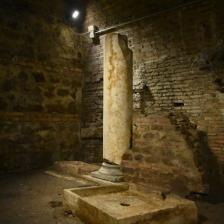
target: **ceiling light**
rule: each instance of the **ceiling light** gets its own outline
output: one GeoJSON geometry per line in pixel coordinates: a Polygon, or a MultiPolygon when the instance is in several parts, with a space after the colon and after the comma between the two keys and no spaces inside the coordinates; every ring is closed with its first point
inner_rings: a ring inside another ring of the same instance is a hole
{"type": "Polygon", "coordinates": [[[74,19],[77,19],[79,17],[80,13],[78,10],[75,10],[72,15],[73,20],[74,19]]]}

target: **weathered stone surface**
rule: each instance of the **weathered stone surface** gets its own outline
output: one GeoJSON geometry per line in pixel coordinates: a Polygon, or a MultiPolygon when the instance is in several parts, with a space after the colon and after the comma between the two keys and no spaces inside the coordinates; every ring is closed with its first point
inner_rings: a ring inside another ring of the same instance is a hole
{"type": "MultiPolygon", "coordinates": [[[[195,157],[195,150],[186,142],[185,137],[180,135],[180,132],[170,119],[169,115],[160,114],[147,116],[135,113],[133,122],[135,127],[133,131],[134,138],[133,143],[133,149],[128,151],[126,156],[123,157],[123,163],[124,171],[129,179],[140,184],[147,185],[147,183],[151,185],[160,186],[167,189],[171,189],[175,192],[181,192],[187,194],[191,191],[201,192],[206,191],[206,185],[204,185],[202,178],[202,173],[199,173],[197,157],[195,157]]],[[[187,121],[184,125],[190,125],[187,121]]]]}
{"type": "Polygon", "coordinates": [[[91,173],[91,177],[92,176],[99,179],[106,180],[112,182],[122,182],[124,181],[124,177],[122,171],[121,172],[121,167],[119,165],[111,164],[104,162],[103,162],[101,167],[100,169],[96,171],[91,173]]]}
{"type": "Polygon", "coordinates": [[[114,182],[123,182],[123,175],[120,168],[123,155],[131,147],[132,135],[132,53],[128,47],[126,37],[115,33],[105,34],[103,38],[104,54],[104,94],[103,125],[103,158],[105,161],[102,166],[98,171],[91,173],[94,177],[114,182]]]}
{"type": "Polygon", "coordinates": [[[45,166],[56,160],[69,160],[79,157],[80,139],[80,127],[79,116],[81,101],[81,97],[78,96],[81,91],[82,75],[81,63],[77,53],[81,51],[80,47],[81,43],[80,39],[75,34],[74,30],[62,21],[65,13],[65,2],[60,0],[52,1],[42,1],[38,2],[30,0],[17,0],[13,1],[0,1],[0,27],[1,31],[0,42],[0,123],[0,172],[15,171],[45,166]],[[51,6],[54,1],[54,7],[51,6]]]}
{"type": "Polygon", "coordinates": [[[103,158],[108,161],[115,164],[120,165],[121,163],[123,154],[131,147],[131,143],[132,115],[132,53],[127,44],[127,40],[125,36],[122,36],[116,33],[105,34],[103,41],[104,51],[104,100],[103,123],[103,158]]]}
{"type": "Polygon", "coordinates": [[[36,113],[25,114],[23,113],[7,113],[9,114],[0,113],[0,127],[1,145],[0,156],[1,160],[0,167],[0,173],[11,171],[18,171],[33,168],[37,168],[49,165],[56,160],[73,160],[78,153],[80,142],[79,130],[80,128],[78,117],[70,116],[59,116],[50,114],[36,113]]]}
{"type": "Polygon", "coordinates": [[[99,166],[97,165],[87,163],[79,161],[58,161],[54,163],[53,168],[55,170],[62,173],[73,176],[88,175],[92,172],[98,170],[99,168],[99,166]]]}
{"type": "MultiPolygon", "coordinates": [[[[146,20],[122,28],[118,31],[127,36],[129,46],[132,50],[134,59],[133,68],[133,87],[134,110],[138,112],[141,122],[134,123],[133,129],[143,130],[144,136],[138,131],[133,134],[133,144],[139,138],[138,147],[128,152],[130,160],[145,164],[139,170],[137,166],[124,168],[138,177],[127,175],[130,180],[148,185],[153,182],[175,186],[176,182],[187,183],[188,190],[197,189],[202,178],[203,189],[212,189],[216,193],[216,185],[223,191],[223,187],[220,180],[224,183],[224,158],[223,141],[224,137],[223,110],[223,49],[223,4],[222,0],[212,1],[196,2],[191,6],[166,12],[146,20]],[[172,123],[167,125],[166,113],[172,113],[174,118],[172,123]],[[179,114],[185,115],[188,119],[187,125],[179,114]],[[155,142],[156,148],[150,147],[150,142],[155,142]],[[195,171],[195,165],[199,172],[199,177],[195,171]],[[149,169],[151,163],[156,169],[149,169]],[[196,127],[193,131],[189,123],[196,127]],[[203,164],[213,164],[206,168],[203,164]],[[168,167],[169,172],[163,172],[168,167]],[[157,176],[161,169],[162,174],[157,176]],[[158,112],[161,116],[157,117],[158,112]]],[[[8,162],[9,167],[20,165],[28,168],[32,166],[31,157],[41,162],[52,157],[56,158],[54,147],[64,156],[74,155],[83,160],[92,162],[102,161],[103,89],[103,53],[101,45],[93,45],[89,39],[74,34],[74,29],[66,25],[62,20],[65,14],[63,0],[46,1],[16,0],[12,1],[2,0],[0,4],[0,27],[1,31],[0,44],[0,100],[1,120],[10,121],[10,126],[14,126],[14,132],[5,123],[1,125],[2,133],[0,137],[5,148],[1,164],[8,162]],[[72,121],[72,127],[68,127],[67,116],[80,114],[81,97],[82,99],[82,129],[81,133],[83,150],[74,153],[74,136],[78,136],[80,132],[75,130],[76,122],[72,121]],[[53,137],[48,141],[36,137],[36,129],[41,129],[41,134],[44,135],[40,126],[45,127],[39,117],[46,118],[47,113],[47,131],[51,132],[53,137]],[[34,146],[35,152],[28,155],[23,148],[24,143],[29,150],[33,148],[31,142],[35,142],[34,146]],[[68,144],[64,142],[58,142],[64,129],[61,127],[66,127],[64,139],[68,144]],[[65,117],[60,120],[54,117],[59,113],[65,117]],[[72,149],[64,152],[64,146],[69,148],[72,144],[72,149]],[[29,130],[32,136],[27,140],[29,130]],[[19,133],[26,128],[25,134],[19,133]],[[86,70],[83,78],[82,69],[86,70]],[[68,90],[68,94],[60,90],[68,90]],[[83,93],[81,87],[83,83],[84,88],[83,93]],[[39,114],[32,117],[32,113],[39,114]]],[[[86,13],[86,26],[95,24],[102,28],[158,11],[169,8],[175,5],[178,1],[152,0],[142,0],[136,6],[136,0],[130,0],[128,6],[124,0],[89,1],[86,13]]]]}
{"type": "Polygon", "coordinates": [[[116,186],[104,186],[81,188],[68,189],[64,190],[64,205],[69,209],[80,217],[84,222],[91,224],[137,224],[135,223],[143,224],[172,224],[176,223],[187,224],[197,224],[197,210],[196,206],[193,202],[171,195],[167,196],[165,200],[159,192],[154,192],[145,196],[139,195],[129,191],[124,187],[118,185],[116,186]]]}
{"type": "MultiPolygon", "coordinates": [[[[142,124],[135,124],[139,130],[144,130],[145,137],[141,136],[140,149],[134,149],[134,157],[137,152],[144,155],[142,163],[158,165],[158,171],[163,163],[176,162],[181,165],[178,169],[178,179],[192,186],[200,186],[203,181],[203,189],[208,189],[208,185],[221,186],[219,191],[223,191],[224,181],[224,160],[223,141],[224,137],[223,108],[223,60],[218,56],[223,55],[223,4],[222,0],[198,2],[191,6],[161,13],[156,16],[118,29],[121,34],[128,35],[129,45],[133,52],[133,81],[134,85],[133,92],[133,99],[134,109],[142,120],[142,124]],[[195,132],[202,137],[196,139],[186,132],[190,132],[192,128],[184,124],[184,132],[174,124],[166,126],[167,119],[163,119],[169,113],[173,113],[178,120],[180,111],[190,122],[196,126],[195,132]],[[175,143],[165,139],[170,131],[176,130],[175,143]],[[210,157],[213,161],[213,166],[209,165],[210,168],[202,169],[202,164],[209,164],[206,157],[210,157]],[[147,147],[150,142],[156,142],[156,148],[147,147]],[[190,155],[191,162],[186,163],[186,154],[190,155]],[[214,176],[216,180],[208,181],[208,175],[214,176]],[[195,169],[199,170],[199,175],[190,175],[195,174],[195,169]],[[196,147],[191,145],[200,145],[201,151],[196,147]],[[212,62],[209,67],[207,59],[212,62]],[[160,123],[153,127],[154,123],[160,123]],[[162,147],[158,147],[161,141],[162,147]],[[157,117],[158,112],[161,116],[157,117]],[[190,163],[193,164],[191,169],[190,163]],[[161,162],[160,156],[163,158],[161,162]]],[[[154,0],[150,1],[144,0],[136,4],[136,0],[130,0],[128,4],[121,0],[97,1],[92,1],[88,3],[86,26],[94,24],[101,28],[115,25],[125,21],[165,9],[170,8],[177,3],[176,1],[154,0]]],[[[83,95],[83,106],[87,119],[81,123],[84,130],[95,129],[102,133],[103,94],[102,90],[103,68],[102,46],[98,45],[93,46],[87,39],[85,58],[85,75],[83,95]]],[[[96,132],[89,132],[88,138],[83,139],[84,145],[89,147],[85,153],[98,160],[103,150],[97,146],[102,139],[95,135],[96,132]]],[[[147,176],[141,178],[141,182],[145,182],[145,186],[150,185],[150,181],[157,182],[162,184],[169,182],[171,176],[176,176],[176,170],[168,175],[159,175],[148,172],[147,176]],[[150,179],[150,174],[156,178],[150,179]]],[[[130,170],[138,174],[137,167],[132,167],[130,170]]],[[[134,132],[133,141],[141,134],[134,132]]],[[[139,179],[132,177],[132,182],[139,179]]],[[[212,192],[218,192],[215,188],[212,192]]]]}

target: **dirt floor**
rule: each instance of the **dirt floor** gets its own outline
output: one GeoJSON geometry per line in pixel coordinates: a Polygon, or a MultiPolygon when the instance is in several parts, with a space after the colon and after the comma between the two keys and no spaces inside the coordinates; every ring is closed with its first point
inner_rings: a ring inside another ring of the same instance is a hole
{"type": "MultiPolygon", "coordinates": [[[[62,198],[62,193],[64,188],[69,188],[89,185],[89,183],[80,179],[76,179],[72,178],[68,180],[64,178],[51,176],[46,174],[42,171],[37,171],[24,174],[15,174],[0,176],[0,224],[83,224],[79,219],[63,209],[62,198]]],[[[200,215],[200,224],[224,224],[224,204],[211,204],[204,202],[197,202],[200,215]]]]}
{"type": "Polygon", "coordinates": [[[197,202],[197,206],[199,211],[199,224],[224,224],[224,203],[214,204],[212,204],[204,202],[197,202]]]}
{"type": "Polygon", "coordinates": [[[66,180],[62,178],[55,177],[45,174],[42,170],[41,171],[23,174],[16,174],[4,176],[0,176],[0,224],[79,224],[83,223],[76,217],[74,217],[68,212],[64,211],[62,203],[62,193],[64,188],[70,188],[87,185],[89,184],[82,181],[76,180],[66,180]]]}

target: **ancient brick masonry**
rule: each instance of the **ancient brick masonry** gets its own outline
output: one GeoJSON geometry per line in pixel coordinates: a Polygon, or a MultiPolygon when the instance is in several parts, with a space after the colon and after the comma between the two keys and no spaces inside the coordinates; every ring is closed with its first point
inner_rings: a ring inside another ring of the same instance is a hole
{"type": "MultiPolygon", "coordinates": [[[[118,31],[127,36],[134,56],[133,74],[133,95],[135,118],[133,124],[133,149],[124,156],[124,170],[128,180],[147,186],[155,184],[167,188],[173,188],[177,182],[181,183],[177,190],[217,191],[211,185],[211,176],[215,177],[212,182],[221,188],[224,181],[224,113],[224,77],[223,57],[224,53],[223,4],[221,0],[208,0],[159,14],[141,22],[124,27],[118,31]]],[[[102,160],[103,64],[102,46],[93,44],[87,36],[75,34],[74,30],[62,20],[65,8],[62,0],[43,1],[19,0],[11,1],[1,0],[0,11],[0,30],[0,146],[0,171],[8,171],[39,167],[56,160],[71,159],[98,162],[102,160]]],[[[136,0],[125,1],[121,0],[96,1],[90,0],[87,8],[85,28],[93,24],[103,28],[135,18],[174,7],[177,2],[173,0],[140,0],[136,6],[136,0]]]]}
{"type": "Polygon", "coordinates": [[[79,156],[78,152],[80,143],[80,125],[79,118],[81,99],[82,71],[80,62],[81,50],[81,43],[80,38],[76,36],[72,28],[62,22],[64,11],[63,1],[54,1],[54,7],[47,1],[12,1],[1,1],[0,14],[0,27],[1,31],[0,40],[0,129],[0,168],[1,172],[8,171],[16,171],[33,168],[41,167],[47,165],[55,160],[74,159],[79,156]]]}
{"type": "Polygon", "coordinates": [[[140,114],[135,114],[134,123],[134,136],[133,149],[128,152],[124,156],[123,166],[128,180],[137,182],[143,186],[147,187],[147,185],[154,186],[160,186],[164,189],[171,189],[177,191],[183,191],[187,192],[187,188],[193,191],[202,191],[203,189],[201,177],[194,160],[194,154],[186,142],[184,136],[180,136],[180,134],[170,120],[169,115],[161,114],[145,116],[140,114]]]}
{"type": "MultiPolygon", "coordinates": [[[[134,125],[138,126],[133,137],[133,151],[127,153],[124,162],[124,169],[129,180],[145,183],[146,185],[157,184],[170,187],[175,186],[177,182],[182,184],[178,188],[184,191],[183,186],[188,190],[209,191],[210,186],[203,173],[210,172],[216,177],[219,187],[223,177],[224,152],[223,147],[224,131],[223,114],[223,68],[223,58],[216,56],[222,54],[223,50],[222,14],[218,9],[222,8],[222,2],[209,0],[158,15],[134,25],[127,26],[118,31],[128,36],[129,44],[133,51],[134,61],[134,82],[134,108],[136,115],[134,125]],[[202,137],[195,138],[195,145],[204,146],[202,152],[206,159],[209,155],[213,161],[208,172],[197,161],[208,162],[201,157],[197,146],[192,147],[189,133],[191,130],[202,137]],[[179,120],[187,120],[189,131],[182,132],[177,128],[179,120]],[[137,166],[141,160],[141,167],[137,166]],[[172,116],[176,118],[170,120],[172,116]]],[[[99,141],[102,136],[102,96],[102,53],[101,46],[91,46],[92,43],[87,43],[88,49],[86,65],[88,69],[85,73],[85,79],[83,105],[85,109],[85,114],[91,115],[91,120],[86,121],[81,129],[88,133],[88,137],[91,141],[85,138],[85,144],[89,145],[89,150],[85,151],[86,155],[91,154],[97,160],[101,154],[100,148],[93,141],[99,141]]],[[[90,1],[87,11],[86,26],[93,24],[103,28],[157,11],[173,7],[174,1],[140,1],[138,6],[132,7],[135,1],[130,1],[127,7],[124,1],[96,1],[90,1]]]]}
{"type": "Polygon", "coordinates": [[[84,57],[84,79],[82,101],[81,129],[81,142],[83,150],[82,151],[83,154],[82,157],[83,160],[89,162],[101,162],[103,157],[102,147],[103,123],[103,63],[102,65],[103,58],[103,54],[101,46],[93,46],[91,40],[86,38],[84,44],[85,42],[84,57]]]}

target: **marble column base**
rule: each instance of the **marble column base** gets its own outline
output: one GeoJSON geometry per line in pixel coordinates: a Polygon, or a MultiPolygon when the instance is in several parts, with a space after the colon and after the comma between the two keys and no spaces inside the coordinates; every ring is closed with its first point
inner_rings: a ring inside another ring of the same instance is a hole
{"type": "Polygon", "coordinates": [[[91,176],[96,178],[112,182],[122,182],[124,181],[124,177],[119,165],[107,164],[109,163],[103,162],[101,168],[97,171],[91,173],[91,176]]]}

